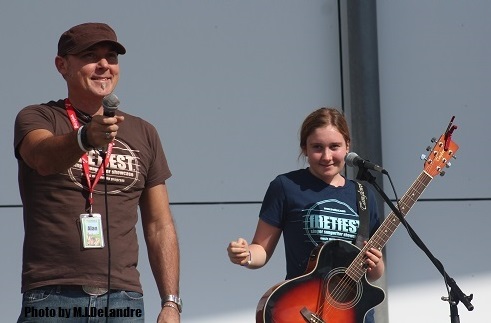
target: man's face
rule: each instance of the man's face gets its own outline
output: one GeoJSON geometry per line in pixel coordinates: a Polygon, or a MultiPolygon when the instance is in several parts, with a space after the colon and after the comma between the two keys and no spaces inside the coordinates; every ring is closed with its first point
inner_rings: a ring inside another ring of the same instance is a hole
{"type": "Polygon", "coordinates": [[[119,70],[118,55],[109,44],[98,44],[78,54],[74,55],[68,55],[61,58],[57,57],[57,67],[59,71],[63,76],[67,82],[69,95],[82,96],[90,95],[99,97],[103,97],[111,93],[115,88],[119,79],[119,70]]]}

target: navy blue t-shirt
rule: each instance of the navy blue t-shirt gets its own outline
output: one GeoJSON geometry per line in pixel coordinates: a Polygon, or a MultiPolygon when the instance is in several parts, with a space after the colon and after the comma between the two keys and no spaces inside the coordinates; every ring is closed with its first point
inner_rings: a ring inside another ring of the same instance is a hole
{"type": "MultiPolygon", "coordinates": [[[[264,198],[260,212],[260,218],[267,223],[283,230],[287,271],[286,279],[290,279],[304,274],[307,267],[309,256],[312,250],[321,243],[336,239],[355,243],[359,225],[359,219],[356,200],[356,182],[347,179],[343,187],[333,187],[315,176],[307,169],[300,169],[276,177],[270,184],[264,198]]],[[[370,235],[380,226],[375,196],[372,190],[368,188],[368,199],[370,219],[370,235]]]]}
{"type": "MultiPolygon", "coordinates": [[[[292,279],[305,273],[310,255],[313,249],[322,243],[337,239],[355,243],[359,226],[359,218],[356,200],[356,182],[347,179],[343,187],[334,187],[312,175],[308,168],[294,171],[277,176],[269,185],[262,204],[259,217],[268,224],[282,229],[285,249],[287,273],[286,279],[292,279]]],[[[367,186],[370,220],[370,235],[372,235],[380,225],[374,192],[367,186]]],[[[365,323],[374,323],[374,310],[369,310],[365,318],[365,323]]]]}

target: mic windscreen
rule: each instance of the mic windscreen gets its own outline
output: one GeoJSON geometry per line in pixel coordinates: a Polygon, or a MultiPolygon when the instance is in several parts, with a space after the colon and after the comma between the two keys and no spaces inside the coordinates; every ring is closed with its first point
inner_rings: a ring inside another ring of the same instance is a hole
{"type": "Polygon", "coordinates": [[[359,157],[356,153],[352,152],[349,152],[345,157],[345,161],[347,165],[351,167],[355,167],[355,159],[356,161],[359,157]]]}
{"type": "Polygon", "coordinates": [[[117,96],[113,93],[111,93],[103,98],[102,103],[104,110],[104,115],[110,117],[116,116],[115,115],[115,113],[119,106],[120,102],[117,96]]]}

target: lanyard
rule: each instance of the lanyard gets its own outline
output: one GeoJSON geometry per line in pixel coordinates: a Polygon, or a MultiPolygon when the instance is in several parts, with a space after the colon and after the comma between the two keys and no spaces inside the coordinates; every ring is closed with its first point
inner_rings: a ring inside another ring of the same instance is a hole
{"type": "MultiPolygon", "coordinates": [[[[111,154],[113,146],[113,142],[109,142],[107,149],[107,153],[105,154],[105,158],[99,167],[93,182],[91,180],[90,171],[88,163],[88,158],[87,153],[84,153],[81,158],[82,162],[83,172],[86,178],[89,191],[88,204],[89,202],[89,213],[92,214],[93,194],[95,187],[99,180],[102,175],[104,169],[108,166],[109,162],[109,158],[111,154]]],[[[75,111],[68,98],[65,101],[65,107],[69,118],[74,130],[78,130],[80,127],[75,111]]]]}

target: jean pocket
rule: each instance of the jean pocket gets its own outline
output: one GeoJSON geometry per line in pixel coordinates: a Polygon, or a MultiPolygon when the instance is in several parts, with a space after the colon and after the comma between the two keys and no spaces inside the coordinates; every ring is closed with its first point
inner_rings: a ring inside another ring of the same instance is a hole
{"type": "Polygon", "coordinates": [[[125,290],[121,291],[122,295],[126,296],[128,299],[133,300],[139,300],[143,299],[143,294],[138,292],[130,291],[123,291],[125,290]]]}
{"type": "Polygon", "coordinates": [[[47,299],[51,294],[53,290],[51,289],[33,289],[28,291],[24,292],[23,297],[23,302],[26,303],[34,303],[42,301],[47,299]]]}

